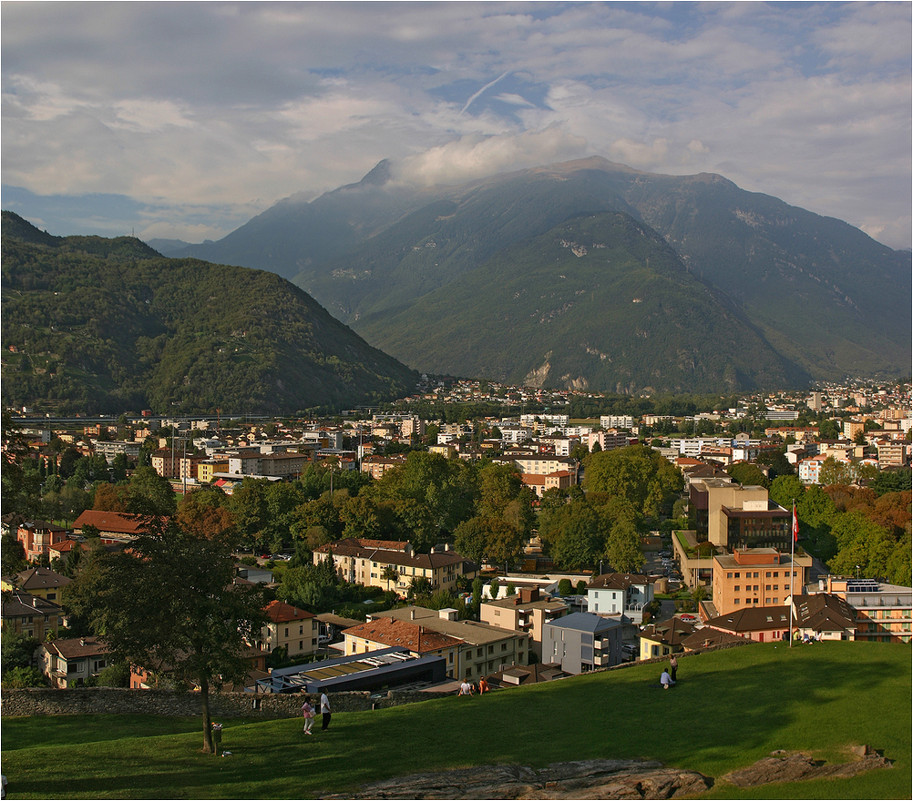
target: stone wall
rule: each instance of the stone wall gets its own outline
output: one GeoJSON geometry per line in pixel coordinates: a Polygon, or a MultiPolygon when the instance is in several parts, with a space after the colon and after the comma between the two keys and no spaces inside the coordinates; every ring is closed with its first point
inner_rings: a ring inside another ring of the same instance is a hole
{"type": "MultiPolygon", "coordinates": [[[[65,689],[33,688],[4,690],[2,696],[2,715],[7,716],[114,714],[142,714],[166,716],[194,716],[202,713],[199,693],[162,690],[140,690],[100,687],[65,689]]],[[[303,699],[300,694],[256,694],[240,692],[210,693],[210,710],[213,718],[229,718],[240,717],[273,719],[299,716],[303,699]]],[[[403,691],[391,691],[386,693],[344,692],[330,694],[333,712],[358,711],[389,707],[446,696],[453,693],[427,693],[403,691]]]]}

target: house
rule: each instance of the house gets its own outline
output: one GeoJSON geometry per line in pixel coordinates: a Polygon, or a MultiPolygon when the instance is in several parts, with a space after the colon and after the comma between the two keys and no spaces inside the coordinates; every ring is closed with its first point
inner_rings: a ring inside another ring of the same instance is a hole
{"type": "Polygon", "coordinates": [[[448,662],[448,674],[454,678],[465,678],[473,682],[483,675],[489,675],[507,666],[529,663],[530,641],[529,635],[470,620],[458,620],[456,610],[450,609],[436,610],[415,606],[408,606],[371,615],[372,619],[388,617],[421,625],[425,630],[439,633],[460,641],[460,646],[453,665],[448,662]]]}
{"type": "Polygon", "coordinates": [[[544,625],[568,614],[569,608],[563,600],[541,595],[538,587],[520,589],[516,594],[495,600],[484,602],[480,605],[480,621],[498,627],[529,634],[531,638],[531,648],[541,660],[542,654],[542,633],[544,625]]]}
{"type": "Polygon", "coordinates": [[[682,641],[696,630],[693,624],[674,617],[666,621],[646,626],[640,633],[640,659],[644,660],[656,658],[684,651],[682,641]]]}
{"type": "MultiPolygon", "coordinates": [[[[227,683],[222,685],[222,689],[226,691],[239,690],[249,690],[254,688],[258,680],[268,677],[266,665],[267,653],[255,647],[242,647],[241,655],[248,664],[247,674],[240,687],[227,683]]],[[[160,663],[156,667],[150,668],[134,665],[130,667],[129,688],[134,689],[148,689],[160,687],[160,678],[165,677],[165,687],[171,684],[169,675],[173,670],[172,666],[160,663]]]]}
{"type": "Polygon", "coordinates": [[[64,613],[62,608],[57,604],[20,590],[2,593],[2,631],[21,634],[41,640],[46,639],[49,634],[55,635],[64,624],[64,613]]]}
{"type": "Polygon", "coordinates": [[[822,593],[811,595],[801,595],[793,598],[794,622],[794,636],[819,640],[855,640],[856,618],[855,610],[840,596],[822,593]]]}
{"type": "Polygon", "coordinates": [[[261,635],[256,645],[270,653],[279,648],[285,648],[290,658],[314,654],[318,648],[318,623],[315,614],[275,599],[268,604],[264,610],[268,620],[261,630],[261,635]]]}
{"type": "Polygon", "coordinates": [[[59,603],[62,589],[71,582],[70,578],[43,567],[37,567],[28,569],[16,575],[13,580],[3,579],[0,586],[4,590],[18,589],[52,602],[59,603]]]}
{"type": "Polygon", "coordinates": [[[89,526],[97,530],[103,544],[125,544],[148,531],[148,518],[142,515],[117,512],[93,510],[86,510],[74,521],[73,530],[79,535],[84,536],[83,528],[89,526]]]}
{"type": "Polygon", "coordinates": [[[751,607],[733,611],[707,620],[701,633],[708,628],[727,632],[757,642],[768,642],[788,640],[790,620],[790,607],[785,605],[762,607],[751,607]]]}
{"type": "Polygon", "coordinates": [[[34,561],[42,557],[50,557],[50,547],[67,539],[67,529],[44,521],[35,521],[31,522],[23,522],[18,525],[15,536],[22,545],[25,556],[28,561],[34,561]]]}
{"type": "Polygon", "coordinates": [[[89,678],[95,676],[110,663],[108,647],[96,637],[58,639],[42,644],[38,651],[42,671],[49,679],[53,687],[62,689],[85,685],[89,678]]]}
{"type": "Polygon", "coordinates": [[[393,590],[403,597],[415,579],[422,578],[429,580],[432,589],[454,590],[460,577],[474,578],[479,568],[446,546],[442,550],[436,549],[427,555],[414,553],[411,544],[405,541],[391,541],[348,538],[320,546],[313,551],[314,564],[318,564],[331,553],[338,573],[346,581],[367,586],[375,586],[385,590],[393,590]],[[384,578],[388,567],[396,572],[396,578],[384,578]]]}
{"type": "Polygon", "coordinates": [[[620,621],[585,612],[575,612],[543,625],[543,661],[560,665],[561,669],[573,675],[589,672],[595,669],[620,664],[622,660],[622,625],[620,621]]]}
{"type": "Polygon", "coordinates": [[[858,579],[835,576],[829,576],[819,580],[819,587],[825,592],[836,595],[846,601],[854,611],[856,626],[854,640],[910,643],[913,636],[913,588],[890,584],[872,579],[858,579]]]}
{"type": "Polygon", "coordinates": [[[644,606],[653,601],[654,595],[654,579],[644,575],[627,573],[610,573],[597,576],[587,585],[587,612],[599,615],[619,615],[623,614],[637,624],[642,623],[644,606]]]}

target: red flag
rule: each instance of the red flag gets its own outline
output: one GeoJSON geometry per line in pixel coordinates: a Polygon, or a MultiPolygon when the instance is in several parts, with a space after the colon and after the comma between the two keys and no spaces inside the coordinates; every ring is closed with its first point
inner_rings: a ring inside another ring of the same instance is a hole
{"type": "Polygon", "coordinates": [[[798,542],[799,526],[795,505],[794,504],[792,512],[792,531],[794,542],[798,542]]]}

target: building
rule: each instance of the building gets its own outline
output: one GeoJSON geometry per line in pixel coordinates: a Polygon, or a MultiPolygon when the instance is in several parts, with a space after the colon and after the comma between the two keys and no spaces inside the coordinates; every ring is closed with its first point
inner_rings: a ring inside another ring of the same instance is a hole
{"type": "Polygon", "coordinates": [[[404,465],[406,461],[405,455],[394,455],[389,457],[373,455],[364,457],[361,464],[361,471],[368,473],[375,479],[379,480],[387,471],[404,465]]]}
{"type": "Polygon", "coordinates": [[[801,595],[793,598],[794,636],[801,639],[828,640],[854,640],[857,625],[855,611],[843,598],[825,593],[811,595],[801,595]]]}
{"type": "Polygon", "coordinates": [[[714,554],[713,559],[712,586],[712,603],[718,615],[752,606],[777,606],[787,603],[791,595],[802,592],[808,577],[808,572],[812,565],[812,557],[802,552],[796,554],[794,562],[789,553],[783,553],[771,548],[748,548],[735,551],[731,554],[714,554]]]}
{"type": "Polygon", "coordinates": [[[695,632],[695,626],[676,617],[665,621],[647,626],[640,632],[640,659],[643,660],[656,658],[684,651],[682,641],[695,632]]]}
{"type": "Polygon", "coordinates": [[[477,567],[446,546],[429,554],[414,554],[411,544],[405,541],[391,541],[348,538],[318,547],[313,552],[314,564],[318,564],[331,554],[338,573],[345,581],[394,591],[404,596],[415,579],[423,578],[429,580],[432,590],[454,589],[460,576],[472,578],[476,575],[477,567]],[[395,573],[397,578],[385,578],[395,573]]]}
{"type": "Polygon", "coordinates": [[[492,674],[508,666],[529,664],[530,638],[528,634],[508,630],[480,622],[456,619],[456,610],[435,610],[414,606],[409,606],[375,614],[372,618],[390,617],[414,623],[429,631],[433,631],[461,641],[453,669],[448,666],[448,674],[455,678],[477,681],[481,676],[492,674]]]}
{"type": "Polygon", "coordinates": [[[751,607],[733,611],[707,620],[702,633],[708,628],[723,631],[757,642],[768,642],[788,640],[789,635],[790,607],[786,605],[765,607],[751,607]]]}
{"type": "Polygon", "coordinates": [[[96,637],[90,636],[84,638],[58,639],[44,643],[38,648],[39,659],[42,671],[49,679],[53,687],[64,689],[77,686],[84,686],[88,679],[95,676],[111,663],[108,647],[96,637]]]}
{"type": "Polygon", "coordinates": [[[318,648],[318,625],[315,615],[308,611],[300,609],[282,601],[274,600],[267,605],[265,611],[268,622],[263,626],[257,646],[271,653],[278,648],[284,648],[290,658],[315,654],[318,648]]]}
{"type": "Polygon", "coordinates": [[[856,628],[854,636],[855,640],[910,643],[913,636],[911,629],[913,622],[913,588],[889,584],[871,579],[857,579],[834,576],[819,580],[819,590],[838,596],[847,602],[854,611],[856,628]]]}
{"type": "Polygon", "coordinates": [[[84,529],[90,527],[96,529],[103,544],[124,544],[147,532],[147,519],[141,515],[108,511],[86,510],[75,520],[73,528],[75,533],[82,536],[86,536],[84,529]]]}
{"type": "Polygon", "coordinates": [[[542,648],[544,661],[553,664],[559,664],[563,671],[575,675],[618,664],[622,662],[622,623],[618,620],[583,612],[574,612],[544,625],[542,648]]]}
{"type": "Polygon", "coordinates": [[[538,587],[522,588],[516,593],[507,597],[481,603],[480,608],[480,620],[485,623],[518,632],[529,634],[531,638],[531,647],[538,657],[542,659],[542,638],[543,626],[568,614],[569,609],[566,603],[560,599],[554,599],[541,594],[538,587]]]}
{"type": "Polygon", "coordinates": [[[587,612],[599,615],[624,615],[638,625],[643,621],[643,607],[653,601],[654,595],[654,580],[644,575],[636,574],[610,573],[597,576],[587,586],[587,612]]]}
{"type": "Polygon", "coordinates": [[[417,657],[406,648],[396,647],[372,651],[368,654],[346,655],[312,663],[284,668],[274,668],[269,674],[256,682],[255,693],[286,693],[303,692],[313,694],[324,692],[363,691],[381,690],[408,684],[438,684],[446,679],[445,661],[440,657],[431,655],[417,657]]]}
{"type": "Polygon", "coordinates": [[[59,604],[61,599],[61,593],[64,587],[70,583],[72,579],[44,567],[36,567],[21,572],[15,576],[13,580],[3,579],[0,583],[0,587],[6,591],[17,589],[51,602],[59,604]]]}
{"type": "Polygon", "coordinates": [[[457,638],[438,632],[412,620],[401,620],[390,617],[378,617],[343,631],[344,645],[344,653],[349,656],[363,654],[388,648],[403,648],[414,657],[435,656],[442,658],[446,666],[446,672],[455,678],[463,641],[457,638]]]}
{"type": "Polygon", "coordinates": [[[138,459],[141,446],[141,442],[135,441],[114,441],[92,440],[92,444],[96,454],[104,456],[107,462],[112,463],[115,457],[120,454],[124,454],[129,459],[135,463],[138,459]]]}
{"type": "Polygon", "coordinates": [[[33,522],[23,522],[18,525],[16,532],[16,536],[23,548],[25,556],[28,561],[35,561],[42,557],[49,557],[51,547],[67,539],[67,529],[44,521],[35,521],[33,522]]]}
{"type": "Polygon", "coordinates": [[[717,479],[692,482],[690,489],[689,514],[693,516],[694,527],[699,541],[704,540],[727,549],[765,547],[784,551],[790,549],[790,512],[769,500],[767,489],[760,486],[744,486],[717,479]]]}
{"type": "Polygon", "coordinates": [[[20,590],[2,592],[2,631],[25,635],[43,641],[50,634],[56,635],[58,631],[64,624],[64,613],[62,608],[57,604],[20,590]]]}

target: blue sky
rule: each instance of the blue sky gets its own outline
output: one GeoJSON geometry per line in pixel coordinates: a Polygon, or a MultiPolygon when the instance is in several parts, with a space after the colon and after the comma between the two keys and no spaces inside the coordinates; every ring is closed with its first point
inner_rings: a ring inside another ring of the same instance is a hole
{"type": "Polygon", "coordinates": [[[768,193],[818,213],[845,219],[891,247],[911,246],[911,3],[259,3],[5,2],[2,6],[2,205],[54,234],[135,234],[148,238],[218,239],[285,196],[302,193],[308,198],[359,179],[384,157],[394,160],[399,179],[419,183],[448,182],[594,154],[646,171],[676,174],[718,172],[748,190],[768,193]]]}

